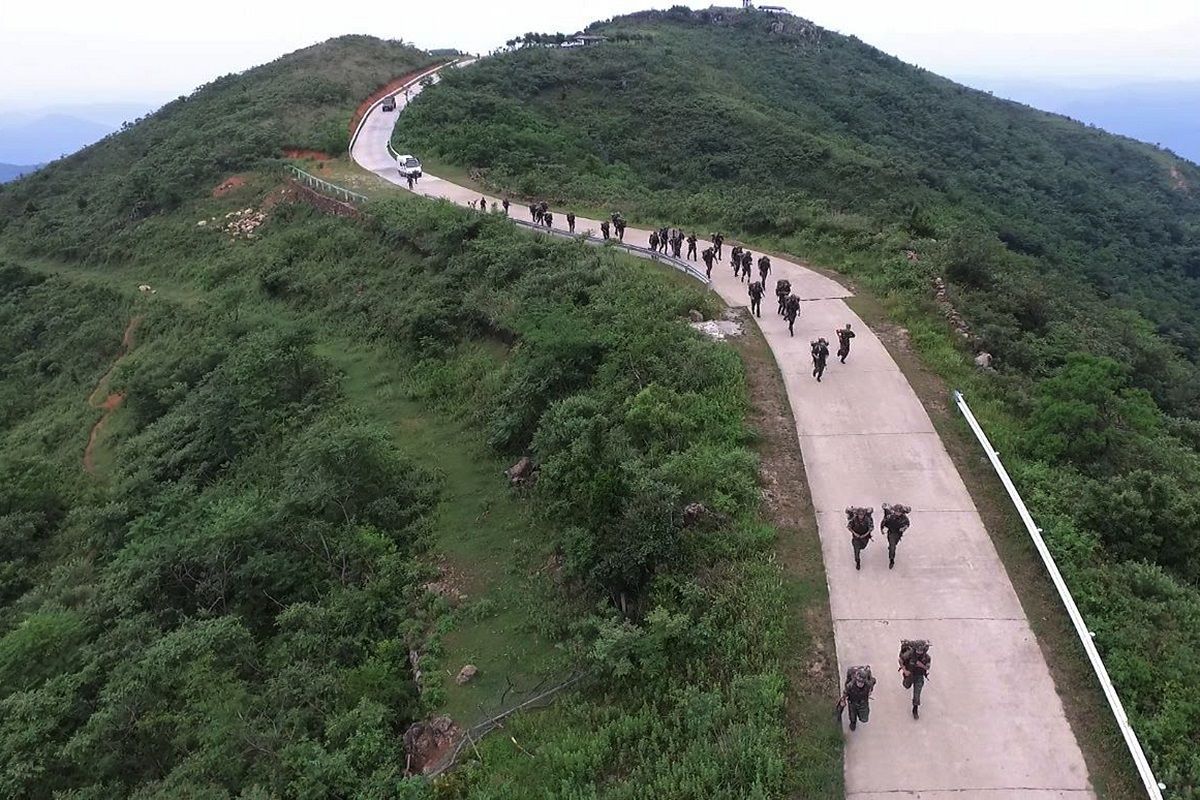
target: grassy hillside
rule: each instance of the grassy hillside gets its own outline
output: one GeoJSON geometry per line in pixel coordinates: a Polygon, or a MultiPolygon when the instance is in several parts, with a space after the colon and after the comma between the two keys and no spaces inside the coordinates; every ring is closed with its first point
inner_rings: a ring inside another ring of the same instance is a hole
{"type": "MultiPolygon", "coordinates": [[[[1046,371],[1062,361],[1053,352],[1070,347],[1076,325],[1106,353],[1124,358],[1130,349],[1144,346],[1102,321],[1114,307],[1133,309],[1151,321],[1166,342],[1194,360],[1200,343],[1193,311],[1200,303],[1200,169],[1160,151],[961,87],[852,40],[789,18],[737,14],[718,24],[708,14],[646,13],[595,26],[596,31],[636,39],[576,50],[528,48],[456,72],[403,116],[395,134],[406,146],[476,169],[485,181],[520,194],[626,209],[647,220],[719,227],[814,254],[883,249],[893,270],[902,270],[905,247],[950,268],[963,307],[977,324],[981,347],[1012,371],[1046,371]]],[[[1183,373],[1137,365],[1170,410],[1196,410],[1197,382],[1193,369],[1183,373]]],[[[910,267],[912,280],[927,280],[929,268],[910,267]]]]}
{"type": "MultiPolygon", "coordinates": [[[[810,652],[830,637],[819,561],[797,578],[775,559],[775,531],[761,509],[745,370],[734,348],[706,340],[683,324],[689,309],[716,310],[701,289],[606,251],[530,237],[495,219],[402,197],[373,203],[362,220],[325,216],[280,196],[282,148],[322,146],[322,130],[343,129],[360,97],[423,61],[423,54],[376,40],[340,39],[214,84],[106,141],[0,192],[0,291],[0,795],[17,798],[514,797],[838,797],[841,741],[828,710],[835,677],[810,652]],[[411,722],[446,712],[465,725],[577,670],[591,678],[553,711],[521,719],[473,752],[472,762],[438,787],[405,777],[404,733],[411,722]],[[526,452],[542,466],[533,490],[512,492],[500,470],[526,452]],[[265,215],[252,237],[226,228],[227,215],[249,208],[265,215]],[[463,687],[453,676],[468,661],[482,671],[463,687]],[[696,502],[708,512],[684,519],[683,508],[696,502]],[[805,692],[788,692],[797,670],[805,692]]],[[[792,535],[816,542],[812,519],[791,519],[792,535]]]]}
{"type": "Polygon", "coordinates": [[[456,72],[413,104],[395,133],[404,146],[454,164],[500,190],[598,210],[620,209],[633,220],[723,230],[758,247],[785,250],[840,270],[879,295],[929,365],[966,393],[1017,477],[1067,574],[1161,777],[1173,791],[1191,797],[1200,781],[1196,742],[1200,734],[1200,408],[1200,170],[1171,154],[953,84],[850,39],[789,16],[673,10],[632,15],[592,26],[612,41],[576,50],[525,48],[456,72]],[[972,358],[986,350],[995,369],[978,370],[972,358]],[[961,313],[965,329],[947,324],[961,313]]]}
{"type": "Polygon", "coordinates": [[[383,83],[440,60],[409,46],[363,36],[346,36],[309,47],[247,72],[224,76],[166,105],[137,124],[0,191],[0,235],[26,251],[93,262],[129,257],[137,251],[135,231],[139,221],[174,209],[203,190],[211,190],[222,178],[282,157],[288,149],[315,150],[337,155],[348,147],[348,121],[357,105],[383,83]]]}

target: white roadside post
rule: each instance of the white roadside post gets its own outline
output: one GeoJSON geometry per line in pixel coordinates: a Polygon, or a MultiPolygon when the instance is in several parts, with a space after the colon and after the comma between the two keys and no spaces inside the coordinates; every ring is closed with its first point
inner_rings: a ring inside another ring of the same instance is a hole
{"type": "Polygon", "coordinates": [[[1148,794],[1152,800],[1162,800],[1166,785],[1157,781],[1093,640],[1094,635],[1088,628],[1043,538],[1041,529],[1037,526],[995,450],[970,409],[961,391],[955,390],[954,395],[956,403],[984,450],[1024,523],[1062,600],[1106,697],[1148,794]]]}

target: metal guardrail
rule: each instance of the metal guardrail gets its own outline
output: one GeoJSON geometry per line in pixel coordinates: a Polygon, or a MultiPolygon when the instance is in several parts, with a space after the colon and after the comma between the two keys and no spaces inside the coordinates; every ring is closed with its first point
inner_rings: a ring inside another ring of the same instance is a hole
{"type": "Polygon", "coordinates": [[[588,676],[588,672],[573,676],[560,684],[542,692],[466,730],[455,747],[435,766],[424,774],[426,778],[433,778],[454,767],[468,744],[474,748],[476,742],[498,727],[502,727],[504,720],[516,713],[525,709],[549,705],[560,692],[575,685],[588,676]]]}
{"type": "Polygon", "coordinates": [[[1094,642],[1094,633],[1089,630],[1042,536],[1042,529],[1037,526],[995,450],[970,409],[961,390],[954,393],[956,404],[982,446],[1024,523],[1060,596],[1107,699],[1149,797],[1153,800],[1162,800],[1166,786],[1155,778],[1153,772],[1094,642]]]}
{"type": "Polygon", "coordinates": [[[291,172],[297,180],[315,190],[348,203],[362,203],[368,200],[366,196],[346,189],[312,175],[292,164],[286,164],[286,168],[291,172]]]}

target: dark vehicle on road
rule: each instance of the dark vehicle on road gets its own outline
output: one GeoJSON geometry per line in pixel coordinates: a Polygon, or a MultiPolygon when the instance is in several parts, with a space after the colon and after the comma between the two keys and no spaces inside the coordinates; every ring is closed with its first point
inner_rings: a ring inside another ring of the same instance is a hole
{"type": "Polygon", "coordinates": [[[396,110],[396,99],[394,95],[392,95],[385,98],[381,106],[381,111],[386,112],[391,112],[396,110]]]}

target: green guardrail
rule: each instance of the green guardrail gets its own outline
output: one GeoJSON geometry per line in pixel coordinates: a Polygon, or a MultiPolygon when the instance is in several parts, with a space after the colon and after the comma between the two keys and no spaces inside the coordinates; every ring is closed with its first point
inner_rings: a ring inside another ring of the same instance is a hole
{"type": "Polygon", "coordinates": [[[294,178],[303,184],[321,193],[344,202],[358,204],[365,202],[369,199],[364,195],[349,190],[319,178],[291,164],[286,164],[286,168],[291,172],[294,178]]]}

